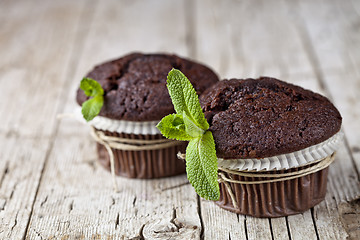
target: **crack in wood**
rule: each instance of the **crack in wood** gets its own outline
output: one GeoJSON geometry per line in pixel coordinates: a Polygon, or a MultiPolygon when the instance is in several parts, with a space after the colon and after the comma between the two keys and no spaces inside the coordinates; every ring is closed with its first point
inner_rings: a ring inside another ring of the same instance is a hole
{"type": "Polygon", "coordinates": [[[42,240],[43,239],[44,239],[40,233],[41,232],[39,232],[35,230],[33,230],[37,236],[38,237],[42,240]]]}
{"type": "Polygon", "coordinates": [[[114,197],[111,196],[111,202],[112,200],[110,207],[110,208],[115,205],[116,202],[114,197]]]}
{"type": "Polygon", "coordinates": [[[165,191],[172,190],[176,188],[179,188],[186,185],[187,185],[191,184],[187,181],[188,182],[183,183],[173,186],[172,186],[165,188],[161,189],[161,191],[165,191]]]}
{"type": "Polygon", "coordinates": [[[4,210],[7,203],[7,200],[5,199],[0,199],[0,211],[3,211],[4,210]]]}
{"type": "Polygon", "coordinates": [[[68,213],[70,214],[72,211],[74,207],[74,200],[72,200],[69,205],[69,207],[68,211],[69,209],[68,213]]]}
{"type": "Polygon", "coordinates": [[[44,207],[42,206],[47,202],[48,198],[48,196],[46,196],[44,200],[40,203],[40,207],[44,207]]]}
{"type": "Polygon", "coordinates": [[[70,226],[70,221],[60,221],[59,223],[58,221],[57,230],[59,233],[61,230],[61,225],[63,225],[65,229],[68,229],[70,226]]]}
{"type": "Polygon", "coordinates": [[[311,208],[311,215],[315,231],[317,238],[318,239],[320,239],[318,231],[316,224],[315,216],[314,212],[314,208],[311,208]]]}
{"type": "Polygon", "coordinates": [[[9,162],[6,162],[5,165],[4,171],[2,176],[0,180],[0,189],[1,189],[3,181],[4,181],[5,177],[9,172],[9,162]]]}
{"type": "Polygon", "coordinates": [[[289,223],[287,215],[285,218],[286,222],[287,231],[288,231],[289,240],[293,240],[292,239],[289,223]]]}
{"type": "Polygon", "coordinates": [[[176,227],[164,228],[160,229],[162,230],[153,230],[154,233],[157,234],[173,232],[179,232],[180,229],[184,227],[184,225],[180,222],[177,219],[177,217],[176,208],[173,208],[172,217],[169,222],[176,227]]]}
{"type": "Polygon", "coordinates": [[[11,231],[10,232],[14,231],[13,230],[17,224],[17,219],[19,212],[16,213],[16,214],[14,223],[12,227],[11,226],[11,231]]]}
{"type": "Polygon", "coordinates": [[[269,218],[268,218],[270,230],[272,240],[274,240],[274,235],[272,225],[271,219],[269,218]]]}
{"type": "Polygon", "coordinates": [[[136,196],[135,196],[132,203],[132,204],[134,208],[136,203],[137,197],[136,196]]]}
{"type": "Polygon", "coordinates": [[[144,223],[140,229],[139,234],[141,240],[145,240],[143,233],[143,232],[145,225],[144,223]]]}
{"type": "Polygon", "coordinates": [[[10,201],[12,199],[17,186],[17,183],[12,190],[8,200],[10,201]]]}
{"type": "Polygon", "coordinates": [[[145,240],[144,236],[143,235],[144,228],[146,224],[143,224],[139,230],[138,236],[135,237],[128,240],[145,240]]]}
{"type": "Polygon", "coordinates": [[[245,216],[244,214],[244,227],[246,239],[246,240],[250,239],[248,237],[247,222],[246,224],[247,218],[246,214],[245,216]]]}
{"type": "Polygon", "coordinates": [[[177,215],[176,214],[176,208],[173,208],[172,220],[171,218],[170,222],[176,227],[176,232],[179,232],[179,230],[182,226],[182,225],[177,223],[176,220],[177,215]]]}
{"type": "Polygon", "coordinates": [[[117,230],[118,226],[119,228],[120,218],[119,214],[118,212],[116,217],[115,224],[115,230],[117,230]]]}
{"type": "Polygon", "coordinates": [[[200,234],[200,239],[203,240],[204,238],[204,233],[205,229],[203,220],[202,216],[201,207],[201,200],[199,196],[197,196],[197,201],[198,209],[197,207],[198,213],[198,214],[200,221],[200,225],[201,229],[200,234]]]}

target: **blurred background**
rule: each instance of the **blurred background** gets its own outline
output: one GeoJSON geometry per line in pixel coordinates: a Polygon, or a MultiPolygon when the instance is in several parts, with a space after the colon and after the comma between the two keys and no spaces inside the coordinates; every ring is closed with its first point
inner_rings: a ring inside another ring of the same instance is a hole
{"type": "MultiPolygon", "coordinates": [[[[59,230],[80,228],[84,226],[73,223],[68,214],[58,216],[55,209],[67,208],[69,204],[63,197],[84,200],[83,196],[93,199],[104,193],[103,184],[109,180],[105,172],[92,173],[90,169],[97,169],[94,158],[88,156],[96,150],[88,135],[88,129],[80,124],[56,119],[57,113],[72,112],[75,106],[75,93],[81,79],[96,64],[136,51],[147,52],[170,52],[202,62],[217,72],[221,78],[240,78],[270,76],[294,83],[321,93],[330,98],[339,109],[344,119],[345,142],[338,156],[340,162],[331,173],[329,190],[331,194],[324,207],[316,210],[302,221],[317,224],[316,236],[331,236],[327,239],[339,239],[346,234],[338,221],[337,204],[343,201],[351,201],[360,195],[359,179],[360,159],[360,67],[360,0],[222,0],[58,0],[0,0],[0,81],[1,85],[0,104],[0,218],[0,235],[10,239],[14,236],[36,236],[35,230],[52,229],[63,220],[69,221],[68,228],[60,224],[59,230]],[[104,174],[105,180],[98,181],[99,177],[92,179],[92,174],[104,174]],[[45,201],[51,202],[53,207],[42,210],[45,201]],[[335,230],[329,235],[328,226],[335,230]],[[69,181],[74,188],[66,187],[69,181]],[[39,216],[48,216],[46,221],[39,216]],[[86,189],[92,189],[93,193],[89,193],[86,189]]],[[[306,231],[296,230],[296,226],[302,219],[284,220],[294,236],[306,236],[306,231]]],[[[87,215],[86,224],[93,225],[97,218],[87,215]]],[[[206,209],[205,203],[197,202],[206,209]]],[[[213,224],[205,219],[205,224],[213,224]]]]}

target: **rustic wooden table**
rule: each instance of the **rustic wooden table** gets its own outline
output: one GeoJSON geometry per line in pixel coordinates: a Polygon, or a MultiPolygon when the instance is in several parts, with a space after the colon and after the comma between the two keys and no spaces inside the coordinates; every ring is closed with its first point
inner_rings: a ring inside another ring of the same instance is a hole
{"type": "Polygon", "coordinates": [[[325,0],[277,1],[255,0],[250,1],[178,0],[127,1],[123,0],[74,0],[51,1],[27,0],[17,1],[0,0],[0,112],[0,239],[261,239],[360,239],[360,186],[359,182],[360,162],[360,45],[360,0],[325,0]],[[133,180],[117,177],[120,193],[113,193],[110,174],[97,163],[95,144],[89,135],[89,128],[71,119],[57,119],[57,114],[71,112],[75,107],[75,91],[83,75],[97,63],[116,57],[135,50],[148,52],[169,51],[208,63],[222,78],[237,77],[254,77],[265,75],[276,77],[322,93],[330,98],[342,113],[345,139],[330,170],[326,200],[304,214],[274,219],[261,219],[234,214],[198,197],[184,175],[160,180],[133,180]]]}

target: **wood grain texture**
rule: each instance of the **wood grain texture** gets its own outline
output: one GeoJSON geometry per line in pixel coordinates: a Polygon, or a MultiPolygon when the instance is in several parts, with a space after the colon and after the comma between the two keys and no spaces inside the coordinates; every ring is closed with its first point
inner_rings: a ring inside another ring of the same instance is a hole
{"type": "Polygon", "coordinates": [[[356,219],[360,212],[349,208],[357,206],[360,195],[359,175],[360,163],[360,108],[357,99],[360,94],[360,30],[360,3],[355,0],[254,1],[177,0],[125,1],[110,0],[74,1],[8,0],[0,2],[0,83],[3,88],[0,97],[0,239],[248,239],[345,239],[356,236],[356,221],[347,224],[346,219],[356,219]],[[94,141],[90,138],[88,127],[69,119],[56,120],[57,113],[71,112],[77,107],[74,100],[79,81],[95,64],[125,54],[131,51],[172,52],[204,62],[216,70],[222,78],[236,77],[241,78],[265,75],[279,78],[321,93],[329,97],[343,114],[345,141],[339,150],[329,172],[328,190],[325,201],[303,214],[273,219],[262,219],[239,215],[221,209],[212,202],[200,199],[188,182],[185,175],[157,180],[136,180],[117,177],[120,193],[113,193],[110,174],[98,165],[94,141]]]}
{"type": "Polygon", "coordinates": [[[76,24],[79,20],[79,13],[83,6],[84,1],[79,1],[70,8],[69,1],[50,4],[49,2],[36,6],[36,2],[27,1],[23,4],[11,1],[4,3],[3,13],[8,19],[1,28],[1,42],[0,46],[2,54],[0,76],[0,82],[4,92],[1,107],[1,149],[2,155],[0,161],[2,170],[0,174],[1,184],[0,194],[3,204],[0,214],[0,239],[21,239],[25,236],[39,184],[42,177],[43,169],[49,153],[56,130],[56,114],[64,107],[58,103],[63,99],[63,92],[66,84],[67,68],[76,35],[76,24]],[[61,33],[55,29],[62,27],[61,33]]]}

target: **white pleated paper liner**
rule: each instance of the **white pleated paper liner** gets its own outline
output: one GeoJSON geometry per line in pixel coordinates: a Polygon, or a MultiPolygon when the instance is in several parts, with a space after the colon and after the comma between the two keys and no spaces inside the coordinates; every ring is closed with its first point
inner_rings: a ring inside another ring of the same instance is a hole
{"type": "Polygon", "coordinates": [[[77,108],[75,111],[75,118],[80,121],[88,124],[100,130],[121,133],[133,134],[154,135],[161,134],[159,130],[156,127],[159,121],[134,121],[116,120],[100,116],[96,116],[92,121],[86,122],[83,117],[81,112],[81,108],[77,108]]]}
{"type": "Polygon", "coordinates": [[[313,161],[319,160],[328,156],[334,153],[338,148],[342,140],[343,135],[342,131],[340,131],[323,142],[295,152],[275,156],[266,158],[258,159],[253,158],[249,159],[226,159],[218,158],[218,163],[219,167],[231,170],[240,171],[258,171],[262,170],[266,171],[273,170],[280,170],[287,169],[304,165],[313,161]]]}

